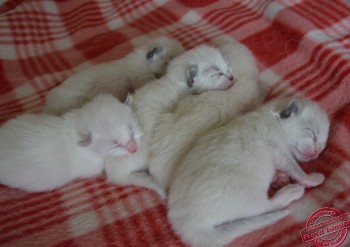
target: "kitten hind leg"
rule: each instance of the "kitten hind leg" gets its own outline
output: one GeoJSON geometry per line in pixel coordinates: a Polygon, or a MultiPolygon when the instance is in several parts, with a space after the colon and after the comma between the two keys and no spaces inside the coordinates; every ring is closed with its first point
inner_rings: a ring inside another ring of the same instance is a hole
{"type": "Polygon", "coordinates": [[[115,179],[113,176],[109,176],[107,175],[109,181],[114,182],[121,185],[133,185],[147,188],[153,190],[159,194],[162,199],[166,198],[166,194],[165,192],[153,177],[148,173],[144,171],[140,171],[138,172],[130,173],[130,174],[124,177],[115,179]]]}
{"type": "Polygon", "coordinates": [[[283,208],[287,206],[293,201],[301,198],[304,194],[305,189],[303,185],[297,184],[290,184],[286,186],[277,191],[275,195],[269,200],[272,206],[272,210],[275,210],[283,208]]]}
{"type": "Polygon", "coordinates": [[[147,172],[145,167],[136,167],[137,162],[129,156],[108,160],[105,165],[106,176],[108,180],[117,184],[124,185],[132,185],[144,187],[156,191],[160,195],[163,200],[166,195],[165,191],[162,188],[153,176],[152,176],[147,172]]]}

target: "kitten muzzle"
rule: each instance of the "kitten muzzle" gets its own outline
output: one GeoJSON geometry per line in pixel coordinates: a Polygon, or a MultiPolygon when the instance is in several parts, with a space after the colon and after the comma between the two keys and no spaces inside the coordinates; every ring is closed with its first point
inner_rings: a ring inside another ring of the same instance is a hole
{"type": "Polygon", "coordinates": [[[125,146],[125,148],[128,152],[133,154],[134,153],[137,151],[137,143],[136,145],[135,141],[129,141],[125,146]]]}
{"type": "Polygon", "coordinates": [[[231,77],[226,81],[224,82],[222,88],[223,90],[227,90],[229,89],[234,85],[235,81],[234,77],[232,75],[232,80],[231,77]]]}
{"type": "Polygon", "coordinates": [[[320,155],[323,150],[319,148],[314,149],[308,150],[302,153],[303,162],[304,161],[309,161],[315,159],[320,155]]]}

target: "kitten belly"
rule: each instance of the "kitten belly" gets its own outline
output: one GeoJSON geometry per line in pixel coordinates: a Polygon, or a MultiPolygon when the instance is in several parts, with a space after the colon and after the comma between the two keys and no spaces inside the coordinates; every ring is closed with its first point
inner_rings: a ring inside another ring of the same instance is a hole
{"type": "MultiPolygon", "coordinates": [[[[273,194],[273,191],[276,191],[290,183],[291,181],[288,174],[285,173],[277,169],[276,168],[275,173],[271,182],[270,189],[270,193],[268,194],[273,194]]],[[[274,166],[277,167],[281,166],[284,162],[282,161],[285,160],[278,155],[274,157],[274,166]]]]}
{"type": "Polygon", "coordinates": [[[275,174],[271,183],[271,189],[276,191],[281,188],[290,183],[291,181],[288,175],[288,174],[285,173],[277,170],[275,174]]]}

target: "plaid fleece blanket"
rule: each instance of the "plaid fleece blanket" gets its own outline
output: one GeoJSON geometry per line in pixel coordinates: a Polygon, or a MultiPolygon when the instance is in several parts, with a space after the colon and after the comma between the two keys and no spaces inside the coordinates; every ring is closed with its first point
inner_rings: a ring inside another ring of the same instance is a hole
{"type": "MultiPolygon", "coordinates": [[[[327,176],[325,183],[316,188],[308,189],[302,199],[290,205],[291,214],[275,224],[236,239],[230,246],[327,246],[318,244],[326,243],[330,246],[350,246],[345,222],[327,236],[315,235],[321,232],[309,227],[337,215],[350,213],[350,8],[349,1],[331,0],[124,0],[80,0],[70,1],[26,0],[2,0],[0,8],[0,123],[24,112],[39,112],[42,108],[46,93],[78,70],[99,63],[122,57],[131,51],[139,43],[152,36],[165,35],[179,40],[187,49],[223,36],[242,42],[251,49],[257,60],[261,72],[259,78],[261,82],[271,85],[270,99],[281,96],[302,95],[318,102],[331,116],[331,130],[328,147],[317,160],[301,165],[306,172],[321,172],[327,176]]],[[[153,246],[176,247],[185,246],[172,231],[166,217],[167,207],[155,192],[135,186],[119,186],[109,183],[103,175],[88,179],[80,179],[52,192],[42,193],[29,193],[0,185],[0,246],[72,246],[76,247],[99,246],[153,246]]]]}

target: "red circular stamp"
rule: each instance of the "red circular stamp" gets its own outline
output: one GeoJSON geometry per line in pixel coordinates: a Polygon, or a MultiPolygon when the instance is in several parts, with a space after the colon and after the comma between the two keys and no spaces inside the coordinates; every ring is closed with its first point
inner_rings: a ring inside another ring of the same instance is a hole
{"type": "Polygon", "coordinates": [[[306,228],[302,229],[300,233],[303,241],[306,242],[310,242],[319,247],[336,247],[341,245],[345,240],[348,234],[348,227],[350,227],[350,213],[344,214],[340,210],[333,208],[325,207],[317,210],[310,215],[306,224],[306,228]]]}

